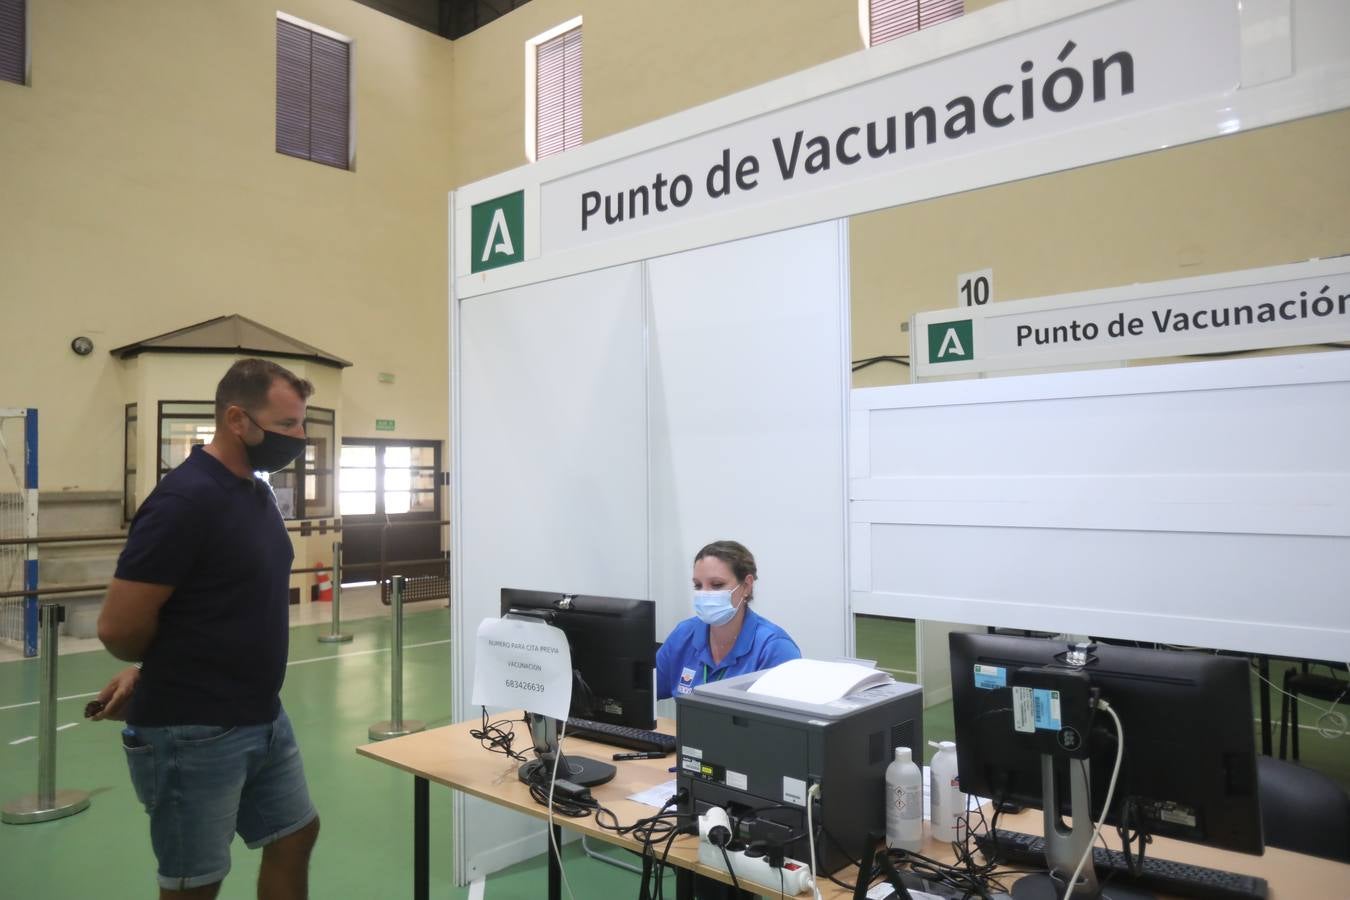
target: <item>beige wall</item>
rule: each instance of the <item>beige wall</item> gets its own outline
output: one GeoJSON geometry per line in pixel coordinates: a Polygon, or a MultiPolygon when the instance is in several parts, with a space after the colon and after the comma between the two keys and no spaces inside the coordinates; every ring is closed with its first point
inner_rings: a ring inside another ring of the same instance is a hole
{"type": "MultiPolygon", "coordinates": [[[[679,3],[650,0],[534,0],[526,5],[455,42],[455,108],[458,123],[454,152],[456,184],[461,185],[525,164],[524,125],[524,45],[527,40],[577,16],[583,17],[583,138],[589,142],[862,49],[857,3],[849,0],[688,0],[679,3]]],[[[967,11],[994,5],[995,0],[966,0],[967,11]]]]}
{"type": "MultiPolygon", "coordinates": [[[[355,38],[356,172],[344,172],[278,155],[274,148],[274,5],[255,0],[121,0],[116,4],[45,0],[32,6],[32,86],[0,86],[0,199],[17,226],[0,243],[0,328],[8,340],[0,354],[0,405],[38,405],[43,411],[43,484],[49,489],[120,490],[121,414],[128,374],[107,349],[227,312],[244,314],[356,362],[343,376],[340,403],[320,393],[315,404],[343,408],[345,435],[374,435],[374,418],[394,418],[398,437],[443,439],[447,432],[445,191],[524,163],[524,41],[578,14],[585,21],[585,138],[590,141],[861,49],[855,2],[812,0],[535,0],[453,44],[349,0],[296,0],[283,10],[355,38]],[[66,348],[77,333],[93,337],[98,350],[82,360],[66,348]],[[393,372],[395,384],[379,384],[379,372],[393,372]]],[[[992,266],[997,299],[1007,299],[1264,265],[1350,251],[1350,227],[1336,204],[1350,194],[1350,113],[1339,114],[853,218],[851,223],[854,357],[908,352],[900,325],[915,311],[953,306],[957,273],[992,266]]],[[[876,366],[857,375],[859,386],[905,381],[899,366],[876,366]]],[[[970,13],[993,0],[967,0],[970,13]]]]}
{"type": "Polygon", "coordinates": [[[120,490],[122,407],[126,374],[108,349],[223,314],[240,313],[355,362],[343,377],[342,397],[316,395],[315,404],[345,408],[348,434],[374,434],[374,418],[396,418],[399,437],[444,438],[447,428],[446,193],[452,186],[450,155],[453,46],[448,41],[347,0],[287,0],[282,10],[353,38],[356,170],[351,173],[280,155],[274,149],[276,3],[259,0],[119,0],[115,3],[45,0],[30,5],[32,86],[0,85],[0,199],[8,221],[0,251],[0,403],[40,407],[44,489],[120,490]],[[67,346],[78,333],[92,337],[97,347],[90,357],[77,358],[67,346]],[[381,370],[397,375],[394,386],[376,382],[381,370]]]}

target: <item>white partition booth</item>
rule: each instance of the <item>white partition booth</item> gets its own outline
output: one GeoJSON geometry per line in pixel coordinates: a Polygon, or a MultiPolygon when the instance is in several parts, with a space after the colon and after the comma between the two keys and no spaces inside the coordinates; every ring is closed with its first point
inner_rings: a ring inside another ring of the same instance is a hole
{"type": "MultiPolygon", "coordinates": [[[[790,631],[809,656],[846,654],[852,636],[845,602],[847,318],[843,227],[827,223],[569,276],[461,300],[458,306],[455,524],[454,668],[458,688],[471,686],[474,628],[483,617],[498,615],[502,587],[655,600],[659,636],[690,614],[690,571],[696,550],[716,538],[740,539],[755,553],[760,572],[754,603],[758,611],[790,631]],[[779,365],[786,351],[793,365],[779,365]]],[[[481,844],[470,871],[485,873],[539,852],[538,827],[490,803],[464,798],[473,808],[468,840],[481,844]]],[[[457,718],[469,710],[457,690],[457,718]]]]}
{"type": "MultiPolygon", "coordinates": [[[[738,538],[755,551],[762,572],[754,603],[814,657],[851,653],[854,613],[1096,633],[1331,658],[1350,636],[1343,586],[1350,581],[1350,355],[1339,353],[941,383],[850,392],[848,216],[1350,108],[1350,5],[1332,0],[1033,0],[991,7],[901,42],[852,55],[462,188],[451,196],[452,559],[453,717],[468,719],[476,623],[498,613],[502,587],[649,598],[657,602],[659,638],[687,614],[692,553],[711,539],[738,538]]],[[[456,871],[461,884],[544,851],[543,829],[536,821],[457,794],[454,832],[456,871]]]]}

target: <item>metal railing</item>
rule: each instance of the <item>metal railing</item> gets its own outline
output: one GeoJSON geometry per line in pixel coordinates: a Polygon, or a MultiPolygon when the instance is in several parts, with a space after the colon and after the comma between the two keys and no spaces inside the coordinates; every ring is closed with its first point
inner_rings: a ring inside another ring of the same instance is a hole
{"type": "MultiPolygon", "coordinates": [[[[333,585],[332,615],[329,633],[318,635],[318,641],[324,643],[348,643],[354,638],[341,630],[341,600],[343,575],[355,572],[374,571],[384,602],[389,603],[388,589],[394,576],[402,579],[403,575],[390,575],[391,567],[425,566],[442,564],[446,566],[445,576],[446,592],[435,596],[448,598],[448,555],[425,559],[389,561],[387,557],[387,536],[390,529],[409,527],[442,527],[450,524],[448,520],[398,522],[345,523],[341,519],[302,520],[287,526],[287,531],[305,536],[373,528],[382,528],[380,543],[380,560],[376,562],[343,565],[341,540],[332,542],[333,564],[326,566],[308,566],[291,569],[290,575],[331,573],[333,585]]],[[[126,539],[127,535],[121,532],[74,535],[55,535],[43,537],[0,540],[0,545],[47,545],[102,542],[126,539]]],[[[39,586],[37,590],[17,590],[0,592],[0,599],[19,597],[45,597],[106,592],[108,584],[94,584],[39,586]]],[[[400,609],[407,590],[400,588],[400,609]]]]}
{"type": "MultiPolygon", "coordinates": [[[[388,561],[385,537],[389,529],[409,527],[438,527],[450,525],[448,520],[401,522],[343,523],[341,519],[306,520],[287,526],[287,531],[307,536],[332,532],[337,535],[346,530],[380,528],[385,531],[381,536],[381,559],[377,562],[348,565],[343,571],[349,572],[375,570],[377,574],[376,580],[384,584],[391,577],[390,568],[394,566],[422,566],[448,562],[448,556],[425,559],[388,561]]],[[[126,532],[92,534],[40,536],[36,538],[14,538],[0,539],[0,545],[30,545],[37,546],[86,542],[91,543],[126,539],[126,532]]],[[[0,599],[19,597],[83,594],[106,591],[108,584],[97,584],[40,586],[35,590],[14,590],[0,592],[0,599]]],[[[334,582],[339,582],[336,565],[293,568],[290,575],[310,574],[322,572],[335,573],[334,582]]]]}

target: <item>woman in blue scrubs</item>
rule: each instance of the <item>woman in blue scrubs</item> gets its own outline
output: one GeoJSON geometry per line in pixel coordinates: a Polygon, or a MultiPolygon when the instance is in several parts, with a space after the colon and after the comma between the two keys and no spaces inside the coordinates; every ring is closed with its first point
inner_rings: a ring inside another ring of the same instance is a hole
{"type": "Polygon", "coordinates": [[[656,654],[658,699],[689,693],[695,686],[772,667],[802,655],[797,645],[784,630],[750,609],[757,573],[754,557],[747,548],[734,540],[712,542],[700,550],[694,559],[692,604],[695,615],[678,624],[656,654]]]}

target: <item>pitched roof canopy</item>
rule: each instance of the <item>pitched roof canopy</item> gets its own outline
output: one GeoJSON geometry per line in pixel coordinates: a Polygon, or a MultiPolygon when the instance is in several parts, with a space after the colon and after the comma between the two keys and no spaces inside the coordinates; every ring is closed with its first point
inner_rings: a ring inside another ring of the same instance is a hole
{"type": "Polygon", "coordinates": [[[240,315],[236,314],[212,319],[111,350],[111,354],[120,359],[127,359],[148,352],[193,353],[237,353],[307,360],[338,368],[352,366],[351,362],[319,349],[240,315]]]}

